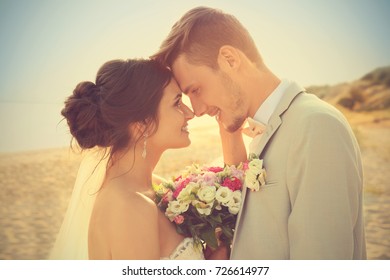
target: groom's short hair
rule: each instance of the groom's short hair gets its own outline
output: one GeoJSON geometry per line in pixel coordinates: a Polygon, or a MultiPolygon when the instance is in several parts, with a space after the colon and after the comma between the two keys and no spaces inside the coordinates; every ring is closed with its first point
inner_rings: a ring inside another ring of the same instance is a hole
{"type": "Polygon", "coordinates": [[[197,65],[205,65],[218,70],[217,58],[220,48],[224,45],[229,45],[240,50],[253,62],[259,66],[263,63],[261,57],[252,38],[249,33],[244,27],[233,15],[227,14],[219,10],[207,7],[198,7],[190,10],[179,19],[173,26],[168,36],[162,43],[158,52],[150,57],[169,67],[170,68],[179,55],[184,54],[188,62],[197,65]]]}

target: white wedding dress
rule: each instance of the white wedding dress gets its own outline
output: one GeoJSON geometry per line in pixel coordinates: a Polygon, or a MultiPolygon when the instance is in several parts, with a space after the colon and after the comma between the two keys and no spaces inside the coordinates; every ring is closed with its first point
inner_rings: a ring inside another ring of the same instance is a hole
{"type": "Polygon", "coordinates": [[[203,260],[205,259],[203,253],[203,251],[199,249],[195,246],[193,238],[186,237],[180,244],[179,244],[171,255],[167,258],[160,258],[163,260],[203,260]]]}
{"type": "MultiPolygon", "coordinates": [[[[78,260],[84,260],[88,259],[88,230],[90,217],[92,212],[95,199],[97,193],[103,183],[106,170],[107,159],[100,160],[103,155],[101,150],[97,149],[87,151],[80,165],[72,195],[61,227],[54,245],[49,255],[49,259],[78,260]]],[[[202,250],[197,249],[192,238],[185,238],[169,256],[161,259],[180,260],[204,260],[204,256],[202,250]]]]}

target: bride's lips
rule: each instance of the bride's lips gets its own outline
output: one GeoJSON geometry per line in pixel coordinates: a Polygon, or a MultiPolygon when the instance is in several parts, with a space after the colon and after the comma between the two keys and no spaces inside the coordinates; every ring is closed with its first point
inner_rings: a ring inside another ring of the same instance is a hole
{"type": "Polygon", "coordinates": [[[221,111],[219,109],[215,117],[218,122],[220,119],[220,115],[221,111]]]}
{"type": "Polygon", "coordinates": [[[189,133],[188,126],[188,124],[184,124],[186,125],[182,127],[181,130],[183,132],[189,133]]]}

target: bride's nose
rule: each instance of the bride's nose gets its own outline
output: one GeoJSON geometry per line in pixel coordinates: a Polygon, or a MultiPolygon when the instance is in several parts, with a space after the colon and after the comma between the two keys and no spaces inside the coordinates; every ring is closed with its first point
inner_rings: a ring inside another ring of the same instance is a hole
{"type": "Polygon", "coordinates": [[[194,113],[187,105],[183,104],[182,103],[183,112],[186,119],[187,120],[193,119],[194,117],[194,113]]]}

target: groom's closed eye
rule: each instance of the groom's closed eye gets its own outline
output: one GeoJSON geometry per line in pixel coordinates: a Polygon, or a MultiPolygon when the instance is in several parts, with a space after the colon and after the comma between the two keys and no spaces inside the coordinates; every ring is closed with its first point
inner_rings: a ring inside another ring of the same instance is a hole
{"type": "Polygon", "coordinates": [[[184,88],[183,93],[187,95],[190,93],[192,93],[193,89],[194,91],[193,86],[195,85],[191,84],[189,85],[188,86],[184,88]]]}
{"type": "Polygon", "coordinates": [[[197,89],[192,89],[191,92],[191,94],[196,95],[200,92],[200,88],[195,88],[197,89]]]}
{"type": "Polygon", "coordinates": [[[197,95],[199,94],[200,90],[200,88],[199,87],[195,88],[190,88],[189,86],[188,90],[184,91],[184,92],[187,96],[192,95],[192,96],[197,95]]]}

